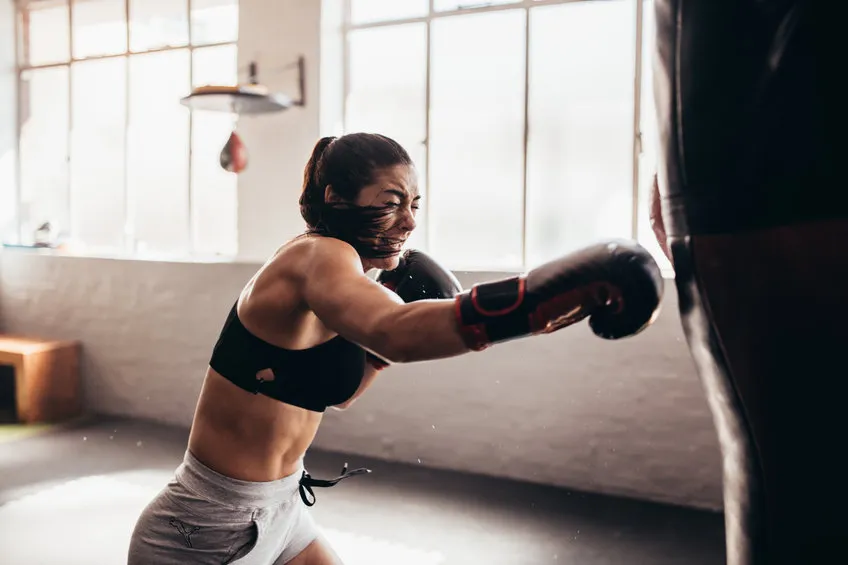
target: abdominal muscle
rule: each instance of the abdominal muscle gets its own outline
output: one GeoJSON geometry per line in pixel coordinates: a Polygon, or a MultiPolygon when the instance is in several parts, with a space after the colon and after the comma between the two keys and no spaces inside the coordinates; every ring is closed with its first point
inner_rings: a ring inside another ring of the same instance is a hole
{"type": "Polygon", "coordinates": [[[323,414],[283,403],[260,394],[253,394],[238,387],[209,367],[200,395],[187,447],[198,460],[216,472],[234,479],[255,482],[274,481],[298,472],[301,460],[316,434],[323,414]]]}

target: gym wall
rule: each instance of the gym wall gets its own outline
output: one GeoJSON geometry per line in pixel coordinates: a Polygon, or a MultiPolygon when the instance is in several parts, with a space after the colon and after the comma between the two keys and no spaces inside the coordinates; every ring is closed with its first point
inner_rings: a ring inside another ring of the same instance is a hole
{"type": "MultiPolygon", "coordinates": [[[[395,367],[384,373],[368,393],[346,412],[328,411],[315,447],[432,466],[711,509],[721,508],[721,467],[716,434],[681,330],[673,282],[668,281],[662,313],[653,327],[637,337],[619,342],[600,341],[583,324],[545,337],[514,342],[460,358],[395,367]]],[[[323,9],[316,0],[241,0],[239,55],[241,67],[256,57],[267,67],[281,66],[304,54],[307,62],[307,106],[272,116],[243,119],[238,128],[250,151],[250,164],[239,180],[239,262],[226,263],[178,263],[69,257],[12,250],[0,252],[0,331],[79,339],[84,343],[83,371],[87,408],[94,412],[142,418],[188,427],[209,355],[222,322],[243,284],[274,247],[303,228],[296,203],[304,164],[318,136],[339,133],[338,115],[328,110],[338,79],[337,6],[323,9]]],[[[0,61],[0,163],[9,158],[10,101],[15,91],[9,63],[0,61]]],[[[261,79],[273,90],[295,91],[294,75],[266,72],[261,79]]],[[[503,273],[457,273],[464,286],[507,275],[503,273]]],[[[9,26],[10,0],[0,0],[0,26],[9,26]]]]}
{"type": "Polygon", "coordinates": [[[13,189],[16,181],[17,144],[16,139],[17,107],[14,34],[14,12],[11,0],[0,0],[0,225],[6,225],[15,215],[15,193],[13,189]]]}

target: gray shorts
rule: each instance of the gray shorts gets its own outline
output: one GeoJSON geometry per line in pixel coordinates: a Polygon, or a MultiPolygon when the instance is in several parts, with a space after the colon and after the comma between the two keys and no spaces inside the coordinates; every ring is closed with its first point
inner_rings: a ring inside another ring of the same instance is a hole
{"type": "Polygon", "coordinates": [[[301,471],[275,481],[265,482],[241,481],[224,476],[203,465],[187,450],[184,460],[169,483],[146,507],[137,521],[131,539],[127,565],[226,564],[253,565],[282,565],[295,557],[318,537],[318,529],[306,506],[300,498],[298,489],[301,471]]]}

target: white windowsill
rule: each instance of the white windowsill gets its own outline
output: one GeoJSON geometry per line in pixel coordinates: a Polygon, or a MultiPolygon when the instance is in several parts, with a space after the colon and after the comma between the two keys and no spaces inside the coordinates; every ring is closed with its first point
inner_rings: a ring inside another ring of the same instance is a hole
{"type": "MultiPolygon", "coordinates": [[[[63,249],[43,248],[3,244],[0,248],[0,255],[4,252],[18,253],[67,258],[156,262],[161,263],[202,264],[226,264],[261,265],[264,261],[242,258],[235,256],[175,256],[148,254],[77,252],[63,249]]],[[[495,276],[506,276],[522,274],[527,270],[518,267],[508,268],[467,267],[450,269],[454,274],[466,274],[470,276],[482,274],[491,274],[495,276]]],[[[674,280],[674,271],[670,269],[661,269],[663,278],[667,280],[674,280]]]]}
{"type": "Polygon", "coordinates": [[[67,258],[114,260],[137,261],[143,261],[167,263],[185,263],[210,264],[225,263],[229,264],[248,263],[255,263],[255,261],[243,260],[234,256],[192,255],[178,255],[111,252],[94,252],[90,251],[82,252],[59,248],[51,248],[24,246],[20,246],[12,244],[4,244],[0,248],[0,252],[18,253],[67,258]]]}

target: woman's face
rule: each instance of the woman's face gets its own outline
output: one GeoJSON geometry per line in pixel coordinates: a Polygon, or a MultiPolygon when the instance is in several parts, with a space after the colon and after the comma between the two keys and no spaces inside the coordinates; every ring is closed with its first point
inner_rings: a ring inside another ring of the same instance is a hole
{"type": "Polygon", "coordinates": [[[355,203],[360,206],[371,206],[388,209],[387,227],[381,234],[379,243],[391,243],[396,252],[388,258],[365,259],[363,263],[366,270],[370,268],[393,270],[398,266],[400,253],[404,244],[416,226],[415,217],[421,197],[418,190],[417,174],[414,166],[398,165],[378,170],[373,182],[361,190],[355,203]]]}

